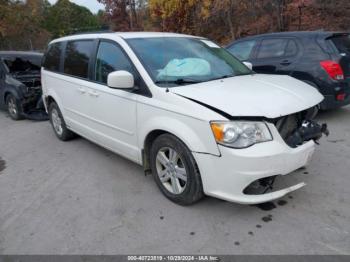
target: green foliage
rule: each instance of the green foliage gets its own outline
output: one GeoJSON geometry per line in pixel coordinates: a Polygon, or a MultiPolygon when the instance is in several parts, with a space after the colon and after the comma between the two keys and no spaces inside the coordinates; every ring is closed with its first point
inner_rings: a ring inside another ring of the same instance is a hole
{"type": "Polygon", "coordinates": [[[73,3],[68,0],[58,0],[56,4],[49,9],[43,24],[45,29],[51,33],[54,38],[62,36],[73,33],[76,31],[87,30],[95,30],[100,27],[100,22],[98,17],[90,12],[87,8],[77,5],[73,3]]]}
{"type": "Polygon", "coordinates": [[[45,48],[49,40],[79,31],[90,30],[99,30],[103,21],[103,12],[96,15],[92,14],[87,8],[77,5],[67,0],[58,0],[56,4],[51,6],[48,0],[0,0],[0,49],[15,49],[20,50],[35,49],[40,50],[45,48]]]}

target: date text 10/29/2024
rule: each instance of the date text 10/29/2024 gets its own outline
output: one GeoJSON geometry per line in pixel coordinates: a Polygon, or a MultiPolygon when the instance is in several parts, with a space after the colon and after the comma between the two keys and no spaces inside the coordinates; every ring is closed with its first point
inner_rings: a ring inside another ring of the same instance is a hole
{"type": "Polygon", "coordinates": [[[219,257],[215,256],[205,255],[191,256],[187,256],[167,255],[159,255],[151,256],[153,255],[150,255],[146,256],[128,256],[127,259],[129,261],[219,261],[219,257]]]}

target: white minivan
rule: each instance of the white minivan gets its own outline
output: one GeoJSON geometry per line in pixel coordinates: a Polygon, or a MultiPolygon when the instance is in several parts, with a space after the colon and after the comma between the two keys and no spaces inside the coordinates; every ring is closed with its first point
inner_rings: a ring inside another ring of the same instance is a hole
{"type": "Polygon", "coordinates": [[[305,182],[285,186],[277,190],[273,188],[274,181],[308,164],[314,151],[315,143],[327,130],[326,125],[320,125],[312,120],[323,97],[316,89],[292,77],[279,75],[260,75],[253,72],[248,64],[243,64],[224,49],[206,38],[169,33],[136,33],[95,33],[70,36],[55,40],[50,43],[43,62],[42,73],[43,98],[55,133],[59,139],[66,141],[78,134],[143,166],[146,173],[152,173],[157,184],[164,195],[171,200],[182,205],[192,204],[207,195],[242,204],[256,204],[276,199],[304,186],[305,182]]]}

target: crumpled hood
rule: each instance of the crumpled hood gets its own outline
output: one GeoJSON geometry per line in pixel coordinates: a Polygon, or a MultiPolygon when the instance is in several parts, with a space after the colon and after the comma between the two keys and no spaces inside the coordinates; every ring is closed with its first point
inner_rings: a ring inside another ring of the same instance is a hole
{"type": "Polygon", "coordinates": [[[255,75],[238,76],[225,79],[196,84],[176,87],[170,89],[171,92],[207,105],[213,107],[234,117],[239,117],[243,116],[250,117],[258,117],[275,118],[299,112],[312,107],[320,103],[324,98],[317,89],[303,82],[289,76],[277,75],[271,75],[253,74],[255,75]]]}

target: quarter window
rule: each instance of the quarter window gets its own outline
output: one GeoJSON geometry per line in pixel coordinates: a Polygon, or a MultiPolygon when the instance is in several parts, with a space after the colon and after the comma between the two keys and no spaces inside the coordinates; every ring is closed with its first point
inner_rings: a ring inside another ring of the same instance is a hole
{"type": "Polygon", "coordinates": [[[56,72],[60,71],[60,59],[62,48],[62,47],[61,43],[54,43],[49,46],[47,53],[44,60],[43,67],[48,70],[52,71],[56,71],[56,72]]]}
{"type": "Polygon", "coordinates": [[[89,62],[90,58],[93,48],[93,40],[81,40],[79,41],[71,41],[67,43],[64,64],[64,73],[74,76],[84,78],[88,78],[89,72],[89,62]]]}
{"type": "Polygon", "coordinates": [[[228,47],[228,51],[240,60],[242,61],[247,60],[248,60],[254,47],[256,43],[255,39],[250,41],[248,41],[240,42],[231,46],[232,47],[228,47]]]}
{"type": "Polygon", "coordinates": [[[298,51],[296,42],[293,40],[289,40],[286,48],[285,55],[286,56],[294,56],[297,54],[297,50],[298,51]]]}
{"type": "Polygon", "coordinates": [[[129,60],[125,54],[120,47],[115,44],[108,42],[102,41],[99,46],[96,60],[95,71],[95,81],[106,84],[107,80],[108,74],[115,71],[124,70],[129,72],[135,75],[134,72],[133,67],[129,60]]]}

